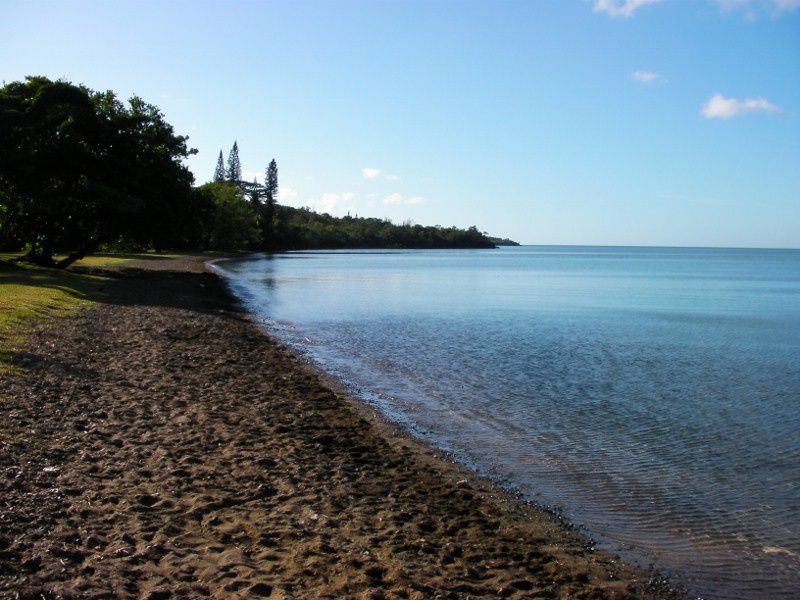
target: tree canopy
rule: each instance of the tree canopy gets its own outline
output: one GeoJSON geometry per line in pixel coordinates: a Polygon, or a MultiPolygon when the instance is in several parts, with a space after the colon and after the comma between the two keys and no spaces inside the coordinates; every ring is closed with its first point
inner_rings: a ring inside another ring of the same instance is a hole
{"type": "Polygon", "coordinates": [[[187,137],[176,135],[157,108],[135,96],[123,104],[112,91],[98,92],[63,81],[52,81],[44,77],[29,77],[23,82],[13,82],[0,88],[0,199],[2,203],[2,238],[17,240],[29,246],[29,257],[48,264],[55,253],[71,252],[71,261],[97,249],[100,245],[125,236],[144,244],[157,245],[178,234],[170,218],[191,198],[193,177],[182,161],[196,151],[187,146],[187,137]]]}
{"type": "Polygon", "coordinates": [[[453,227],[427,226],[411,223],[395,224],[385,219],[352,216],[336,217],[326,214],[320,214],[305,208],[295,208],[277,205],[276,210],[276,220],[275,242],[280,248],[291,249],[384,248],[495,248],[494,244],[474,226],[467,229],[453,227]]]}
{"type": "Polygon", "coordinates": [[[230,182],[237,182],[241,181],[242,177],[241,165],[239,157],[238,144],[235,140],[234,143],[229,153],[226,171],[226,179],[230,182]]]}
{"type": "Polygon", "coordinates": [[[492,247],[492,243],[474,227],[467,229],[397,225],[381,219],[338,218],[278,205],[278,164],[273,158],[266,169],[264,185],[243,181],[238,142],[234,142],[225,165],[220,151],[212,183],[197,187],[185,160],[197,151],[188,146],[188,137],[177,134],[157,107],[135,96],[124,102],[111,91],[100,92],[61,80],[54,81],[44,77],[32,77],[0,86],[0,249],[26,250],[28,260],[53,266],[55,255],[68,255],[58,264],[62,267],[100,248],[111,249],[275,250],[297,248],[388,247],[492,247]]]}
{"type": "Polygon", "coordinates": [[[223,156],[222,150],[220,150],[218,157],[213,180],[217,182],[225,180],[225,176],[226,174],[223,156]]]}

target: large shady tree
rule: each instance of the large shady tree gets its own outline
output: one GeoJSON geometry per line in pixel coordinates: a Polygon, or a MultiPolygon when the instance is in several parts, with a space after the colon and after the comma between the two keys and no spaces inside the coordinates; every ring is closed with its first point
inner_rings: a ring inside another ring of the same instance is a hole
{"type": "Polygon", "coordinates": [[[63,81],[53,81],[44,77],[29,77],[23,82],[13,82],[0,88],[0,238],[24,243],[28,250],[27,260],[53,266],[55,254],[68,254],[57,266],[65,266],[98,249],[100,245],[125,237],[144,245],[167,246],[184,233],[179,231],[192,209],[192,175],[182,161],[195,151],[187,147],[187,138],[177,135],[157,108],[136,97],[123,104],[112,92],[98,92],[63,81]]]}

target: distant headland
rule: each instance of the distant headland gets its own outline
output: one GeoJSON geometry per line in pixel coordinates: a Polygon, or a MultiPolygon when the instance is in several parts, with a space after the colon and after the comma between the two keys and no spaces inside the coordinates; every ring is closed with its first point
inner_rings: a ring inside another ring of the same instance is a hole
{"type": "Polygon", "coordinates": [[[521,244],[515,241],[508,238],[492,237],[488,237],[489,241],[496,246],[520,246],[521,244]]]}

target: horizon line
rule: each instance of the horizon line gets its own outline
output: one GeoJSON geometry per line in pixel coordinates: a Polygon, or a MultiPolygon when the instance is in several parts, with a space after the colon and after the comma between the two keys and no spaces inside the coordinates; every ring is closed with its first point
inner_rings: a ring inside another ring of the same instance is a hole
{"type": "MultiPolygon", "coordinates": [[[[568,243],[552,244],[528,243],[518,242],[519,247],[527,246],[546,247],[584,247],[607,248],[641,248],[664,249],[686,249],[709,250],[790,250],[799,251],[800,247],[788,247],[736,246],[705,246],[687,245],[683,246],[679,245],[655,245],[633,244],[629,245],[621,244],[572,244],[568,243]]],[[[501,247],[516,247],[514,246],[498,246],[501,247]]]]}

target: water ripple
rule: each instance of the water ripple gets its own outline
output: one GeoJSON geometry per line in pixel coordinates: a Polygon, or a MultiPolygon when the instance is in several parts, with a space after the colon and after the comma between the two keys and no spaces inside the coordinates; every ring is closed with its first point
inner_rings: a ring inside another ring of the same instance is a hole
{"type": "Polygon", "coordinates": [[[524,248],[496,253],[304,254],[305,260],[262,259],[228,265],[231,286],[253,311],[269,319],[270,327],[391,416],[486,474],[517,489],[534,500],[555,507],[607,547],[645,565],[653,563],[705,598],[800,598],[800,292],[800,253],[788,251],[524,248]]]}

